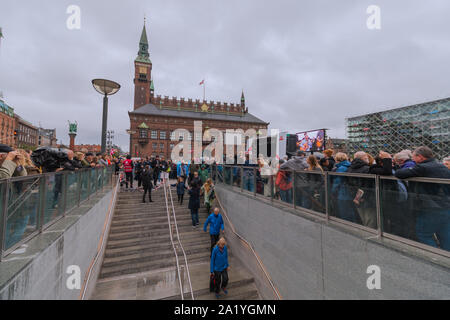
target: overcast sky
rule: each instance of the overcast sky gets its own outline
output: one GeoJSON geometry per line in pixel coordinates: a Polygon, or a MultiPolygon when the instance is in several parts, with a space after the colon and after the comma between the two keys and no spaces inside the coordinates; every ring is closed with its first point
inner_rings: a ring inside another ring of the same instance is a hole
{"type": "Polygon", "coordinates": [[[104,77],[119,82],[123,88],[109,99],[109,115],[108,128],[115,131],[115,142],[127,150],[129,138],[125,131],[130,126],[127,111],[132,110],[134,65],[145,14],[156,94],[197,99],[204,93],[198,83],[205,77],[208,100],[238,103],[243,88],[250,113],[271,123],[270,128],[293,131],[328,128],[330,137],[345,137],[345,118],[351,116],[438,99],[450,96],[450,1],[446,0],[292,0],[274,1],[252,0],[220,0],[84,1],[47,0],[43,1],[18,1],[0,0],[0,22],[4,35],[0,45],[0,90],[17,114],[36,125],[57,129],[58,142],[68,143],[68,120],[79,122],[76,143],[100,144],[101,133],[102,97],[92,88],[91,79],[104,77]],[[69,30],[65,24],[69,16],[66,12],[68,5],[78,5],[81,10],[81,30],[69,30]],[[378,5],[381,10],[381,30],[368,30],[366,23],[369,16],[365,11],[369,5],[378,5]]]}

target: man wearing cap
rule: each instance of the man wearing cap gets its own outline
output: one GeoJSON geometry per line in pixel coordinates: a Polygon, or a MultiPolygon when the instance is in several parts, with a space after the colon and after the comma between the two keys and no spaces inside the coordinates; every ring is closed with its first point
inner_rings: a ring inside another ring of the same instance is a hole
{"type": "Polygon", "coordinates": [[[0,179],[10,178],[13,176],[26,176],[27,174],[26,169],[22,166],[19,163],[22,157],[19,152],[15,151],[10,147],[4,144],[0,144],[0,179]]]}

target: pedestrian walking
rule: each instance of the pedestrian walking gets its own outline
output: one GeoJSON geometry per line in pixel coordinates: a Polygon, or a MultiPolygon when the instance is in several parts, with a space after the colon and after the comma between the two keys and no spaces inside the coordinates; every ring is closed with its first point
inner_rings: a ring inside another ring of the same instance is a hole
{"type": "Polygon", "coordinates": [[[212,252],[211,258],[210,267],[211,276],[214,276],[215,290],[215,294],[216,298],[220,298],[220,288],[227,296],[228,292],[226,288],[229,280],[228,273],[229,268],[227,247],[225,239],[222,236],[217,243],[212,252]]]}
{"type": "Polygon", "coordinates": [[[219,208],[215,207],[214,212],[210,214],[206,220],[203,228],[204,232],[207,232],[207,228],[209,224],[210,225],[209,229],[210,233],[211,243],[211,255],[213,250],[213,249],[220,237],[220,234],[221,230],[224,231],[224,224],[223,219],[220,213],[219,212],[219,208]]]}
{"type": "Polygon", "coordinates": [[[184,192],[185,194],[185,189],[187,189],[187,188],[185,184],[184,179],[180,176],[179,178],[178,176],[178,181],[176,185],[178,200],[178,202],[181,206],[183,202],[184,192]]]}
{"type": "Polygon", "coordinates": [[[190,196],[188,207],[191,211],[192,224],[194,228],[198,226],[199,222],[198,212],[200,205],[200,186],[197,184],[195,184],[187,190],[190,190],[188,191],[190,196]]]}
{"type": "Polygon", "coordinates": [[[151,192],[153,185],[152,183],[153,179],[153,173],[151,169],[150,170],[150,166],[146,165],[142,173],[141,174],[142,185],[144,190],[143,198],[142,202],[145,203],[145,197],[148,191],[149,198],[149,202],[153,202],[151,198],[151,192]]]}

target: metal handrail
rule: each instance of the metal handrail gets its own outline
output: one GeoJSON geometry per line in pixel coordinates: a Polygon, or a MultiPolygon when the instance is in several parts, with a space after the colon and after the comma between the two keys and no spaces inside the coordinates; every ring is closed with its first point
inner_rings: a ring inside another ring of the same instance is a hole
{"type": "Polygon", "coordinates": [[[173,238],[172,228],[169,211],[168,200],[165,181],[163,179],[163,186],[165,198],[167,214],[168,223],[169,231],[170,238],[174,252],[176,260],[177,270],[179,282],[180,289],[181,299],[184,300],[184,293],[183,286],[181,280],[180,268],[178,256],[173,238]]]}
{"type": "Polygon", "coordinates": [[[195,300],[194,297],[190,275],[186,254],[182,244],[180,240],[180,238],[177,224],[176,215],[173,202],[172,194],[170,186],[168,186],[169,193],[170,197],[171,204],[173,215],[175,226],[177,236],[177,240],[180,246],[184,256],[185,263],[188,279],[189,284],[191,293],[192,300],[195,300]]]}

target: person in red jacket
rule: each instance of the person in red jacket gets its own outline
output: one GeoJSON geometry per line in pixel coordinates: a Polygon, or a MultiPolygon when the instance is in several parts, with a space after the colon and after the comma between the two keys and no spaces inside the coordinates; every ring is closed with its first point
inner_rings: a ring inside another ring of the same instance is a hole
{"type": "MultiPolygon", "coordinates": [[[[275,182],[276,187],[278,187],[280,195],[282,201],[289,203],[293,202],[292,201],[292,186],[293,188],[291,173],[288,171],[278,169],[275,182]]],[[[280,161],[279,165],[283,164],[285,160],[280,160],[280,161]]]]}
{"type": "Polygon", "coordinates": [[[128,187],[128,180],[129,182],[131,190],[133,187],[133,163],[131,159],[131,155],[127,155],[127,159],[123,161],[123,166],[126,177],[127,185],[127,189],[128,187]]]}

